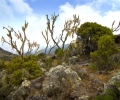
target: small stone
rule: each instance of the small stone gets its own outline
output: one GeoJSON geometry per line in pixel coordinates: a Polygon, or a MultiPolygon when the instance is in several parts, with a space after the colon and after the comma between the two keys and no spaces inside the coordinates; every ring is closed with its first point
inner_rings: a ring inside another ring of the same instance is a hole
{"type": "Polygon", "coordinates": [[[73,99],[78,98],[79,97],[79,93],[77,91],[73,91],[70,95],[70,98],[73,99]]]}
{"type": "Polygon", "coordinates": [[[34,88],[35,86],[38,90],[39,89],[42,87],[41,83],[38,83],[34,84],[34,88]]]}
{"type": "Polygon", "coordinates": [[[95,78],[94,74],[92,73],[89,74],[89,79],[92,80],[95,78]]]}

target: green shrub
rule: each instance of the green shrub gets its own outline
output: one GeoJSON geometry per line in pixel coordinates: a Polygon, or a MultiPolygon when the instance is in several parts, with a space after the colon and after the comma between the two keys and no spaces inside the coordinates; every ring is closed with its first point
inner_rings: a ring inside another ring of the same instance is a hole
{"type": "Polygon", "coordinates": [[[111,95],[101,95],[97,96],[94,100],[116,100],[118,99],[114,99],[111,95]]]}
{"type": "Polygon", "coordinates": [[[113,65],[114,62],[111,61],[110,57],[115,54],[119,52],[119,49],[118,49],[116,44],[114,42],[114,38],[112,36],[108,35],[105,35],[101,37],[100,38],[98,41],[98,50],[94,51],[96,52],[92,52],[90,53],[92,60],[92,61],[96,68],[101,71],[102,70],[106,70],[107,71],[111,69],[113,65]]]}
{"type": "Polygon", "coordinates": [[[36,61],[37,59],[38,58],[34,55],[26,55],[28,56],[24,56],[24,60],[25,62],[31,60],[32,60],[36,61]]]}
{"type": "Polygon", "coordinates": [[[56,57],[62,58],[64,56],[64,52],[61,48],[57,48],[59,49],[56,49],[55,54],[58,56],[56,57]]]}
{"type": "Polygon", "coordinates": [[[5,63],[4,65],[4,61],[0,60],[0,71],[1,71],[6,68],[5,63]]]}
{"type": "Polygon", "coordinates": [[[14,84],[12,85],[16,84],[15,85],[21,84],[23,80],[22,77],[22,70],[19,69],[19,70],[14,71],[10,78],[10,84],[14,84]]]}
{"type": "Polygon", "coordinates": [[[96,96],[94,100],[120,100],[120,96],[118,88],[117,89],[115,85],[111,85],[111,87],[110,85],[108,89],[107,87],[105,94],[103,95],[98,95],[97,98],[96,96]]]}
{"type": "Polygon", "coordinates": [[[28,71],[31,76],[30,79],[33,79],[42,75],[42,73],[40,71],[40,67],[37,62],[33,60],[29,60],[29,61],[23,63],[22,67],[28,71]]]}
{"type": "Polygon", "coordinates": [[[15,58],[10,62],[8,62],[10,61],[6,62],[6,72],[7,74],[11,74],[15,71],[19,69],[22,69],[23,60],[20,60],[22,59],[18,57],[17,59],[17,57],[15,58]]]}
{"type": "Polygon", "coordinates": [[[6,70],[7,76],[6,78],[7,82],[13,85],[17,85],[21,84],[21,83],[25,78],[29,79],[33,79],[38,77],[42,75],[42,72],[40,71],[40,67],[34,57],[33,56],[28,56],[30,57],[26,57],[24,60],[24,61],[19,58],[15,58],[10,62],[6,62],[6,70]],[[32,60],[33,58],[35,59],[33,60],[32,60]]]}
{"type": "Polygon", "coordinates": [[[109,35],[113,36],[113,34],[110,28],[106,27],[96,23],[90,22],[87,22],[83,23],[80,27],[80,29],[79,27],[76,34],[80,37],[80,39],[82,42],[82,44],[84,48],[82,49],[84,49],[84,53],[87,54],[91,54],[89,53],[98,49],[98,44],[97,43],[100,37],[104,35],[109,35]]]}
{"type": "Polygon", "coordinates": [[[49,57],[45,59],[46,70],[47,69],[48,70],[52,67],[52,63],[53,61],[51,57],[49,57]]]}
{"type": "Polygon", "coordinates": [[[92,63],[91,62],[89,67],[92,69],[95,69],[95,65],[92,63]]]}
{"type": "Polygon", "coordinates": [[[45,58],[46,54],[42,53],[41,53],[36,56],[38,60],[39,59],[45,58]]]}

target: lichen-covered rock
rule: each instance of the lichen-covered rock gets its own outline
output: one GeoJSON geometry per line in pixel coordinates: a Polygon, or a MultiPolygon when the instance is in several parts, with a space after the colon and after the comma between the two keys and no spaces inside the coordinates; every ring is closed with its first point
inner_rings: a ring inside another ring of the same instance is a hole
{"type": "Polygon", "coordinates": [[[116,89],[116,90],[120,91],[120,72],[117,73],[109,80],[105,90],[105,93],[107,89],[112,86],[113,88],[113,85],[116,89]]]}
{"type": "Polygon", "coordinates": [[[81,68],[80,70],[76,70],[76,71],[81,78],[83,78],[88,75],[88,73],[86,69],[87,68],[81,68]]]}
{"type": "Polygon", "coordinates": [[[5,72],[5,70],[1,70],[3,71],[0,71],[0,80],[3,76],[4,78],[5,72]]]}
{"type": "MultiPolygon", "coordinates": [[[[103,98],[101,99],[103,100],[109,100],[107,99],[116,100],[120,100],[120,72],[117,73],[109,80],[107,84],[104,84],[104,92],[100,95],[98,96],[103,98]],[[109,95],[109,99],[108,97],[109,95]]],[[[97,98],[96,100],[98,100],[97,98]]]]}
{"type": "Polygon", "coordinates": [[[39,66],[42,68],[45,68],[45,63],[41,61],[37,61],[39,66]]]}
{"type": "Polygon", "coordinates": [[[31,83],[30,81],[26,80],[24,81],[23,81],[21,86],[15,89],[15,91],[10,93],[7,98],[7,100],[25,100],[27,97],[28,96],[31,83]]]}
{"type": "Polygon", "coordinates": [[[96,76],[92,73],[90,73],[89,76],[89,80],[91,80],[92,81],[95,77],[96,76]]]}
{"type": "Polygon", "coordinates": [[[42,82],[44,79],[43,75],[42,77],[39,77],[31,81],[32,88],[33,87],[36,89],[41,89],[42,87],[42,82]]]}
{"type": "Polygon", "coordinates": [[[73,99],[78,98],[79,97],[79,93],[77,91],[73,91],[72,93],[71,91],[70,98],[73,99]]]}
{"type": "Polygon", "coordinates": [[[78,87],[76,86],[77,84],[79,88],[80,82],[81,84],[81,79],[76,72],[71,69],[68,67],[63,66],[61,65],[57,65],[59,66],[50,69],[46,76],[46,78],[43,84],[43,92],[49,97],[58,97],[59,95],[59,99],[61,96],[62,98],[67,95],[67,96],[71,94],[70,93],[74,90],[75,90],[75,87],[78,87]]]}
{"type": "Polygon", "coordinates": [[[78,58],[77,56],[71,56],[73,57],[69,58],[69,64],[75,64],[77,62],[78,58]]]}
{"type": "Polygon", "coordinates": [[[120,72],[116,73],[108,82],[108,84],[113,85],[116,83],[119,83],[120,85],[120,72]]]}
{"type": "Polygon", "coordinates": [[[49,99],[45,96],[41,94],[36,95],[28,96],[26,100],[51,100],[49,99]]]}

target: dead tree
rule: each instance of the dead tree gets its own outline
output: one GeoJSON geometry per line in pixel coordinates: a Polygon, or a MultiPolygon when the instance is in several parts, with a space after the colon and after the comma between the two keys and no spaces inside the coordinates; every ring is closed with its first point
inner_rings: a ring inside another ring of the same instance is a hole
{"type": "Polygon", "coordinates": [[[60,48],[60,47],[56,41],[55,40],[53,36],[55,24],[56,20],[59,15],[55,15],[55,12],[53,16],[52,14],[52,27],[51,25],[50,18],[49,20],[48,15],[46,15],[47,19],[47,28],[49,31],[51,35],[51,37],[55,45],[59,48],[60,48]]]}
{"type": "Polygon", "coordinates": [[[68,36],[72,36],[73,39],[74,37],[75,32],[76,34],[77,29],[80,24],[79,15],[77,18],[76,15],[73,15],[73,20],[71,20],[65,21],[64,28],[62,31],[61,37],[62,45],[62,49],[63,51],[64,47],[66,41],[68,37],[68,36]],[[63,35],[65,31],[66,33],[65,38],[63,38],[63,35]]]}
{"type": "Polygon", "coordinates": [[[48,38],[48,29],[46,30],[45,28],[45,31],[46,35],[43,34],[43,30],[42,33],[42,35],[44,38],[46,42],[46,46],[47,45],[45,49],[45,53],[46,55],[46,51],[48,47],[50,40],[48,38]]]}
{"type": "MultiPolygon", "coordinates": [[[[53,50],[52,49],[56,46],[55,42],[53,46],[50,46],[50,49],[48,54],[51,54],[49,53],[53,50]]],[[[60,40],[60,38],[57,39],[57,37],[56,37],[55,41],[56,39],[58,40],[56,43],[59,44],[60,40]]]]}
{"type": "Polygon", "coordinates": [[[120,21],[117,27],[114,27],[115,20],[114,22],[113,20],[111,31],[112,29],[112,33],[113,32],[117,31],[116,32],[119,30],[120,30],[120,21]]]}
{"type": "Polygon", "coordinates": [[[28,42],[28,52],[31,52],[35,46],[35,48],[38,48],[35,50],[38,50],[39,46],[39,44],[37,44],[37,42],[30,43],[26,36],[26,32],[25,32],[28,26],[28,22],[27,24],[25,20],[25,23],[23,27],[22,28],[23,33],[24,33],[22,37],[22,35],[19,30],[18,33],[11,27],[7,26],[11,29],[9,29],[5,27],[2,28],[5,29],[8,31],[7,37],[8,35],[9,41],[5,41],[7,40],[2,36],[1,40],[3,44],[5,43],[9,44],[12,48],[13,49],[15,49],[17,53],[22,60],[24,60],[23,58],[24,54],[24,51],[25,43],[28,42]],[[14,35],[19,41],[20,39],[21,45],[19,49],[18,46],[15,40],[13,40],[12,32],[13,33],[14,31],[14,35]]]}
{"type": "MultiPolygon", "coordinates": [[[[48,19],[48,15],[46,15],[47,19],[47,31],[48,29],[51,35],[52,40],[54,44],[54,46],[52,46],[49,52],[49,54],[51,50],[56,46],[58,47],[56,48],[62,48],[60,49],[64,50],[65,42],[66,42],[68,37],[71,36],[72,36],[73,39],[74,37],[75,32],[76,34],[77,29],[80,24],[79,15],[78,17],[75,15],[73,15],[73,20],[69,20],[65,21],[64,28],[62,31],[62,32],[58,38],[56,39],[53,37],[54,33],[55,21],[56,23],[57,17],[60,15],[55,15],[55,12],[53,16],[52,14],[52,24],[49,18],[48,19]],[[60,47],[59,42],[62,42],[62,47],[60,47]]],[[[42,32],[42,34],[43,36],[46,41],[46,42],[48,48],[48,39],[47,41],[48,38],[46,38],[43,34],[42,32]]],[[[48,35],[47,33],[46,36],[48,37],[48,35]]],[[[46,32],[48,33],[48,31],[46,32]]]]}

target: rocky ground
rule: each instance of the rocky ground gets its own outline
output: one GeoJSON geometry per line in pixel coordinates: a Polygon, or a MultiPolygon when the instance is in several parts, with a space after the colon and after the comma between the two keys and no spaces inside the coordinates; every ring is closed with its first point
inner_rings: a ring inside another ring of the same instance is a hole
{"type": "MultiPolygon", "coordinates": [[[[97,71],[97,70],[90,68],[90,60],[87,60],[83,63],[77,62],[76,57],[74,57],[70,59],[70,63],[67,64],[63,62],[61,65],[56,65],[58,66],[53,67],[48,71],[47,72],[44,68],[44,63],[39,61],[38,63],[40,64],[42,70],[45,74],[41,77],[39,77],[35,79],[30,81],[26,79],[22,82],[21,86],[17,87],[14,87],[14,92],[11,92],[7,98],[7,100],[94,100],[94,99],[97,95],[101,95],[106,93],[106,89],[110,87],[110,89],[112,84],[113,86],[116,79],[119,84],[120,82],[120,70],[119,68],[115,70],[108,72],[109,73],[102,72],[102,74],[97,71]]],[[[4,71],[0,72],[0,78],[3,79],[4,79],[4,71]]]]}

